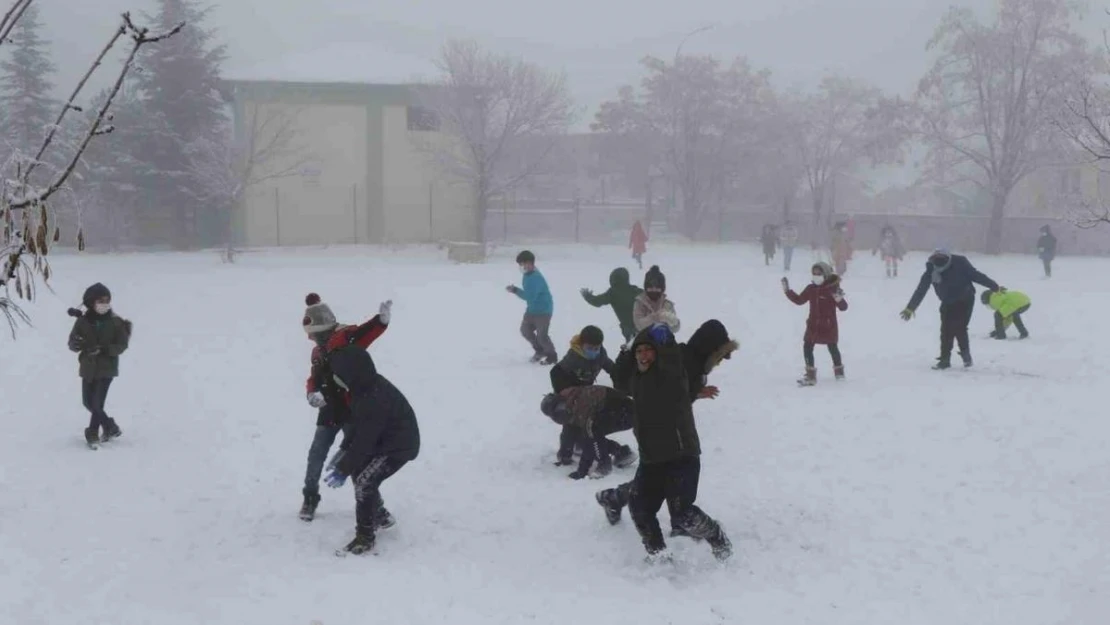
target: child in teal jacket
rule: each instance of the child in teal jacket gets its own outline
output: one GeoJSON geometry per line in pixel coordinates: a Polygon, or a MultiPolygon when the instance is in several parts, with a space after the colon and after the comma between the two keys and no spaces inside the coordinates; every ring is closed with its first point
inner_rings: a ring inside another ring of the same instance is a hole
{"type": "Polygon", "coordinates": [[[558,360],[558,355],[549,335],[550,324],[553,313],[553,299],[544,277],[535,267],[535,255],[531,252],[526,250],[519,253],[516,260],[523,275],[521,287],[510,285],[505,290],[516,295],[526,302],[526,309],[520,328],[520,333],[529,343],[534,351],[531,361],[553,366],[558,360]]]}

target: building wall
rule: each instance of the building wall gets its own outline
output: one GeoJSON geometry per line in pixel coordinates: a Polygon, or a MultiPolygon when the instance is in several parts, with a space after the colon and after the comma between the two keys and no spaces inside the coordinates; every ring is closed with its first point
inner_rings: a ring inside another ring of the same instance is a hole
{"type": "Polygon", "coordinates": [[[447,175],[437,163],[436,154],[450,146],[450,139],[441,133],[410,130],[408,106],[386,106],[383,110],[383,182],[384,229],[390,242],[423,242],[447,240],[470,240],[473,236],[473,202],[470,186],[447,175]]]}
{"type": "MultiPolygon", "coordinates": [[[[307,160],[299,175],[271,179],[253,186],[245,195],[243,210],[243,243],[252,246],[281,245],[312,245],[365,242],[365,225],[367,221],[367,116],[365,106],[266,102],[258,105],[259,115],[286,115],[296,120],[297,139],[307,160]]],[[[253,112],[253,102],[245,108],[253,112]]]]}

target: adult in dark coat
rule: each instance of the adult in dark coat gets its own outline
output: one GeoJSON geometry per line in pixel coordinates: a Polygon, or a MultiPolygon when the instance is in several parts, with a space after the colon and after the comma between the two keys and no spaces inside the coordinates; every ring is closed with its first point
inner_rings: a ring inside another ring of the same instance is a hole
{"type": "Polygon", "coordinates": [[[931,285],[941,303],[939,311],[941,319],[940,338],[940,355],[933,369],[948,369],[951,365],[951,353],[954,341],[958,343],[964,366],[969,368],[973,364],[968,335],[968,328],[975,304],[975,284],[981,285],[992,291],[1003,290],[996,282],[976,269],[965,256],[952,254],[945,249],[936,249],[929,258],[918,285],[906,307],[901,313],[903,320],[910,321],[931,285]]]}
{"type": "Polygon", "coordinates": [[[1051,231],[1050,225],[1043,225],[1040,231],[1040,236],[1037,242],[1038,255],[1042,261],[1044,269],[1045,277],[1051,277],[1051,265],[1057,253],[1057,239],[1051,231]]]}
{"type": "Polygon", "coordinates": [[[358,344],[328,342],[328,359],[335,382],[349,393],[351,434],[345,438],[326,481],[327,485],[334,488],[341,486],[350,475],[353,479],[356,501],[356,536],[343,551],[358,554],[368,551],[374,547],[376,532],[391,516],[385,508],[380,489],[381,483],[418,456],[420,445],[419,427],[413,410],[406,398],[392,383],[378,372],[370,354],[358,344]]]}
{"type": "Polygon", "coordinates": [[[725,559],[731,555],[731,544],[719,524],[694,504],[700,477],[700,442],[693,415],[688,373],[684,364],[683,348],[674,341],[673,335],[664,325],[658,324],[639,334],[632,344],[634,370],[628,377],[635,408],[633,430],[640,450],[640,465],[631,484],[598,492],[595,499],[604,507],[611,524],[619,521],[621,508],[627,504],[636,527],[650,556],[664,553],[666,546],[656,514],[666,500],[671,511],[672,525],[680,529],[682,534],[707,541],[718,559],[725,559]]]}

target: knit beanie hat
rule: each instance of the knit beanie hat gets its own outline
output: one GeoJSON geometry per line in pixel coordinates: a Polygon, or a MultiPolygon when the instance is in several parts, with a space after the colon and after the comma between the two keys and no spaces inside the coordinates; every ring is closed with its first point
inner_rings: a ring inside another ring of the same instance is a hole
{"type": "Polygon", "coordinates": [[[304,331],[309,335],[333,330],[338,324],[335,316],[330,307],[323,303],[319,295],[315,293],[310,293],[305,299],[307,307],[302,322],[304,331]]]}
{"type": "Polygon", "coordinates": [[[604,342],[604,335],[601,329],[592,325],[588,325],[583,328],[579,335],[580,339],[583,344],[601,346],[604,342]]]}
{"type": "Polygon", "coordinates": [[[657,288],[664,291],[666,290],[666,280],[664,275],[660,270],[658,266],[653,265],[645,275],[644,284],[645,289],[657,288]]]}

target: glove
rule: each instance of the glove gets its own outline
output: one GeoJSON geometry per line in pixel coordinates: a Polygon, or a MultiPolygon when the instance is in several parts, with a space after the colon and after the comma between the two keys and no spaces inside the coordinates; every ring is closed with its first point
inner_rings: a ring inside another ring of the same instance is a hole
{"type": "Polygon", "coordinates": [[[389,325],[391,317],[391,308],[393,303],[390,299],[380,305],[379,312],[379,317],[381,322],[385,325],[389,325]]]}
{"type": "Polygon", "coordinates": [[[587,476],[587,472],[582,470],[576,470],[568,475],[569,478],[575,480],[581,480],[587,476]]]}
{"type": "Polygon", "coordinates": [[[558,456],[556,462],[555,460],[554,466],[558,467],[563,466],[568,466],[573,464],[573,456],[558,456]]]}
{"type": "Polygon", "coordinates": [[[593,294],[592,290],[586,288],[582,288],[581,290],[580,288],[580,294],[585,297],[589,297],[593,295],[593,294]]]}
{"type": "Polygon", "coordinates": [[[333,469],[325,478],[325,484],[331,488],[339,488],[345,484],[347,476],[341,473],[337,470],[333,469]]]}
{"type": "Polygon", "coordinates": [[[338,449],[332,457],[325,467],[325,471],[332,472],[344,456],[346,452],[342,449],[338,449]]]}
{"type": "Polygon", "coordinates": [[[310,406],[318,409],[326,406],[326,400],[322,393],[316,392],[308,393],[306,397],[310,406]]]}
{"type": "Polygon", "coordinates": [[[914,311],[909,308],[905,308],[900,314],[901,318],[905,321],[909,321],[914,315],[914,311]]]}

